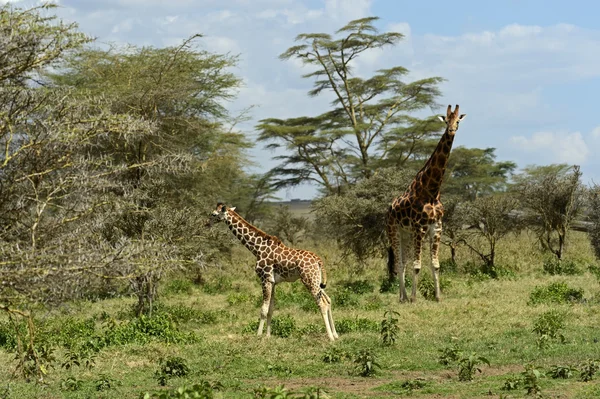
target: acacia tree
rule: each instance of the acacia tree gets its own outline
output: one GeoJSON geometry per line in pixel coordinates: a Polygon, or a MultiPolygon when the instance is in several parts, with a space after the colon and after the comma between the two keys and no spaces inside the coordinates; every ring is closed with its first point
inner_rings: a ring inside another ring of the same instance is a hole
{"type": "Polygon", "coordinates": [[[558,260],[562,259],[568,234],[571,224],[580,212],[584,194],[579,166],[557,165],[549,165],[549,166],[533,167],[526,168],[524,173],[516,177],[516,189],[528,212],[527,217],[529,224],[536,233],[543,249],[552,253],[558,260]]]}
{"type": "Polygon", "coordinates": [[[517,231],[520,227],[519,219],[515,218],[514,213],[518,208],[519,204],[518,200],[507,194],[501,195],[494,195],[479,197],[474,201],[461,203],[456,211],[458,220],[462,220],[465,225],[469,226],[468,230],[465,230],[466,235],[462,242],[483,261],[483,266],[482,271],[487,274],[495,276],[495,267],[496,251],[498,243],[510,233],[517,231]],[[473,239],[482,237],[484,244],[480,247],[473,239]]]}
{"type": "Polygon", "coordinates": [[[402,148],[403,157],[409,160],[415,149],[408,145],[407,132],[414,137],[431,135],[431,125],[407,117],[407,113],[435,105],[435,99],[440,93],[437,85],[443,80],[437,76],[408,83],[403,81],[408,73],[408,69],[398,66],[379,70],[372,77],[365,78],[353,75],[353,64],[366,51],[382,50],[399,42],[404,35],[396,32],[380,33],[374,25],[378,18],[372,17],[352,21],[336,32],[337,37],[323,33],[300,34],[295,39],[302,44],[291,47],[279,57],[284,60],[297,59],[314,69],[303,77],[314,80],[314,88],[309,92],[309,96],[316,96],[326,92],[333,95],[332,109],[318,116],[287,119],[265,119],[256,127],[260,131],[259,140],[270,142],[268,148],[285,148],[289,153],[277,157],[283,162],[272,171],[278,178],[275,184],[279,187],[295,185],[301,182],[316,182],[325,193],[339,192],[339,187],[371,176],[379,161],[402,148]]]}
{"type": "Polygon", "coordinates": [[[442,190],[444,194],[458,197],[468,201],[472,201],[482,195],[488,195],[506,190],[508,185],[508,180],[516,168],[516,163],[509,161],[496,161],[495,148],[487,148],[483,149],[475,148],[466,148],[461,146],[453,149],[448,162],[448,170],[444,181],[442,190]]]}
{"type": "MultiPolygon", "coordinates": [[[[138,313],[150,313],[156,293],[156,286],[163,274],[178,262],[168,260],[172,257],[180,259],[179,242],[189,249],[189,243],[207,235],[197,229],[202,226],[201,221],[191,228],[187,221],[202,217],[198,214],[204,208],[215,204],[199,202],[199,198],[209,202],[211,189],[221,193],[224,187],[232,188],[230,195],[235,195],[234,185],[245,177],[239,171],[245,163],[243,149],[249,146],[241,134],[224,130],[221,124],[228,116],[222,101],[231,99],[240,80],[227,70],[236,63],[236,58],[197,50],[193,44],[200,36],[196,34],[178,46],[163,48],[129,46],[126,50],[110,50],[87,49],[80,51],[64,63],[61,72],[50,76],[54,85],[72,88],[76,96],[97,95],[106,99],[112,111],[118,115],[143,121],[153,127],[136,134],[107,136],[89,155],[95,160],[109,157],[111,161],[126,166],[126,171],[116,176],[120,190],[116,195],[118,202],[102,227],[102,235],[112,246],[137,248],[127,264],[120,269],[122,274],[129,277],[131,285],[138,297],[138,313]],[[216,182],[213,172],[215,165],[221,174],[216,182]],[[188,219],[179,217],[188,214],[188,219]]],[[[189,251],[185,251],[184,258],[193,254],[189,251]]]]}

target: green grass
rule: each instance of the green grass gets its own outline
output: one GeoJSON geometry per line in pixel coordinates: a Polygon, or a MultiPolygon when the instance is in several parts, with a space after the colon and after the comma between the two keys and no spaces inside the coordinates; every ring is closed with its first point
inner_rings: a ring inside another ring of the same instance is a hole
{"type": "MultiPolygon", "coordinates": [[[[542,270],[544,258],[526,235],[508,241],[499,254],[499,263],[514,272],[499,280],[461,273],[444,274],[446,285],[441,303],[425,300],[420,293],[416,304],[399,304],[397,294],[381,294],[378,289],[385,272],[385,259],[371,259],[367,265],[359,265],[341,258],[339,251],[327,243],[311,247],[325,259],[329,274],[328,291],[334,303],[333,312],[341,337],[334,345],[327,341],[321,317],[301,283],[282,283],[277,287],[274,329],[278,334],[268,339],[255,336],[260,303],[260,287],[254,275],[252,257],[242,248],[237,248],[231,267],[206,272],[206,286],[190,285],[181,279],[167,284],[153,320],[136,321],[130,313],[136,299],[129,298],[73,303],[50,312],[37,311],[40,338],[47,335],[56,359],[42,385],[12,376],[16,364],[10,341],[11,330],[4,315],[0,315],[0,397],[19,398],[88,398],[138,398],[142,392],[161,392],[206,381],[223,385],[219,394],[226,398],[253,398],[255,388],[283,385],[294,393],[309,387],[322,387],[332,398],[393,397],[446,397],[463,398],[506,395],[525,398],[525,389],[501,391],[508,378],[521,375],[528,363],[545,373],[557,365],[578,367],[587,360],[600,358],[600,287],[598,279],[588,271],[575,275],[550,275],[542,270]],[[455,346],[465,355],[475,353],[488,359],[492,366],[483,365],[471,382],[459,382],[457,363],[439,364],[440,350],[455,346]],[[561,331],[565,341],[554,339],[541,347],[534,329],[536,321],[550,310],[566,315],[561,331]],[[558,283],[583,292],[583,300],[562,302],[542,301],[530,304],[532,292],[541,287],[564,287],[558,283]],[[74,366],[68,369],[61,367],[68,353],[87,347],[94,340],[102,343],[93,360],[95,367],[74,366]],[[398,312],[399,328],[394,346],[383,346],[379,331],[387,308],[398,312]],[[168,359],[181,358],[188,368],[187,375],[168,378],[165,388],[155,378],[168,359]],[[361,351],[372,353],[380,367],[372,377],[359,377],[354,361],[361,351]]],[[[548,397],[583,398],[598,397],[600,375],[590,382],[580,382],[575,371],[570,379],[539,378],[542,393],[548,397]]],[[[595,263],[586,236],[575,232],[567,256],[583,262],[595,263]]],[[[466,251],[462,251],[459,266],[475,261],[466,251]]],[[[421,274],[430,273],[427,266],[421,274]]]]}

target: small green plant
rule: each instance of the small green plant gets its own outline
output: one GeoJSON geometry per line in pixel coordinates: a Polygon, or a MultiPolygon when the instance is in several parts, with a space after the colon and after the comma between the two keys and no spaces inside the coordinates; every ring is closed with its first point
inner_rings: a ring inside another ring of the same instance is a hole
{"type": "Polygon", "coordinates": [[[544,376],[542,372],[536,369],[531,365],[527,365],[524,370],[521,374],[522,376],[523,386],[526,390],[528,395],[541,396],[541,387],[538,381],[544,376]]]}
{"type": "Polygon", "coordinates": [[[507,378],[504,383],[501,389],[507,391],[516,390],[521,386],[523,382],[521,378],[513,376],[507,378]]]}
{"type": "Polygon", "coordinates": [[[163,386],[167,385],[168,380],[174,377],[183,377],[187,376],[190,370],[186,363],[185,359],[178,357],[173,357],[166,359],[161,359],[160,364],[160,368],[155,373],[155,377],[159,384],[159,385],[163,386]]]}
{"type": "Polygon", "coordinates": [[[384,312],[384,318],[381,323],[381,330],[380,332],[383,345],[388,346],[394,345],[398,336],[400,329],[398,323],[400,315],[397,311],[388,310],[384,312]]]}
{"type": "Polygon", "coordinates": [[[427,385],[425,381],[421,379],[410,379],[412,380],[407,380],[403,382],[400,386],[401,388],[410,392],[414,390],[422,389],[423,388],[427,385]]]}
{"type": "Polygon", "coordinates": [[[96,353],[83,350],[80,351],[70,350],[65,353],[65,359],[60,366],[66,370],[71,370],[75,366],[79,367],[83,366],[85,369],[90,370],[95,367],[95,363],[96,353]]]}
{"type": "Polygon", "coordinates": [[[213,399],[215,396],[214,392],[222,389],[222,384],[218,382],[216,383],[212,383],[205,381],[203,381],[190,387],[183,386],[169,392],[164,392],[152,394],[148,393],[143,394],[140,398],[145,399],[188,399],[192,398],[203,399],[213,399]]]}
{"type": "Polygon", "coordinates": [[[577,263],[571,260],[558,259],[555,257],[544,260],[543,267],[544,272],[550,275],[579,275],[584,272],[578,267],[577,263]]]}
{"type": "Polygon", "coordinates": [[[358,295],[347,289],[343,289],[341,290],[337,290],[333,297],[333,301],[335,306],[341,308],[349,308],[349,307],[353,308],[357,307],[359,303],[359,299],[358,295]]]}
{"type": "Polygon", "coordinates": [[[569,287],[565,282],[555,282],[544,286],[537,287],[531,292],[528,304],[533,305],[539,304],[566,303],[578,302],[582,301],[584,292],[583,289],[577,289],[569,287]]]}
{"type": "Polygon", "coordinates": [[[251,297],[250,295],[244,292],[233,292],[235,293],[230,293],[227,297],[227,303],[231,306],[236,306],[240,304],[250,302],[252,298],[251,297]]]}
{"type": "Polygon", "coordinates": [[[346,352],[338,348],[334,347],[329,347],[324,353],[322,358],[323,362],[328,363],[337,363],[341,362],[343,358],[347,356],[346,352]]]}
{"type": "Polygon", "coordinates": [[[342,282],[341,286],[346,290],[358,295],[364,295],[362,294],[372,293],[375,288],[373,284],[366,280],[358,280],[354,281],[350,281],[342,282]]]}
{"type": "Polygon", "coordinates": [[[339,321],[336,321],[336,329],[338,333],[343,334],[354,332],[380,332],[380,324],[373,320],[365,318],[357,318],[359,317],[353,319],[347,318],[340,319],[339,321]]]}
{"type": "Polygon", "coordinates": [[[561,331],[564,328],[566,315],[563,313],[555,310],[551,310],[541,314],[535,322],[532,331],[538,335],[537,344],[540,349],[545,347],[552,341],[558,340],[562,343],[565,343],[565,338],[561,331]]]}
{"type": "Polygon", "coordinates": [[[461,353],[460,349],[455,343],[454,345],[438,350],[440,354],[438,358],[438,363],[439,363],[445,366],[449,366],[455,363],[459,360],[461,353]]]}
{"type": "Polygon", "coordinates": [[[77,391],[81,389],[83,385],[83,381],[81,380],[76,379],[75,377],[70,376],[60,381],[60,389],[63,391],[70,391],[72,392],[77,391]]]}
{"type": "Polygon", "coordinates": [[[94,386],[97,392],[98,391],[106,391],[115,388],[118,384],[118,382],[114,379],[104,374],[100,374],[96,380],[94,380],[94,386]]]}
{"type": "Polygon", "coordinates": [[[282,375],[284,376],[293,374],[293,370],[288,366],[286,365],[274,364],[270,364],[266,367],[268,371],[277,375],[282,375]]]}
{"type": "Polygon", "coordinates": [[[483,372],[478,365],[485,364],[490,365],[490,362],[484,356],[479,356],[475,353],[471,353],[470,355],[460,358],[458,362],[458,377],[459,381],[472,381],[473,377],[476,372],[483,372]]]}
{"type": "Polygon", "coordinates": [[[569,366],[554,365],[551,369],[550,368],[549,375],[554,379],[567,379],[573,377],[573,372],[577,370],[569,366]]]}
{"type": "Polygon", "coordinates": [[[357,374],[364,377],[368,377],[374,375],[376,372],[376,368],[381,368],[381,366],[377,363],[375,354],[369,350],[363,349],[356,353],[354,360],[356,370],[357,374]]]}
{"type": "Polygon", "coordinates": [[[580,380],[584,382],[588,382],[592,380],[594,376],[600,369],[600,362],[597,360],[588,359],[587,361],[583,363],[580,367],[580,380]]]}

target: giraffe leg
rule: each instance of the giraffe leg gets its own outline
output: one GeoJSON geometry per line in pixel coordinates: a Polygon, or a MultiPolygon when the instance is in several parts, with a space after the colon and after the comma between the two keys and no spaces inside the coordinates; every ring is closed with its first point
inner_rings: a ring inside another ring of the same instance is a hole
{"type": "Polygon", "coordinates": [[[405,281],[406,265],[408,264],[410,249],[410,234],[401,231],[400,236],[401,257],[400,262],[400,272],[399,276],[400,282],[400,302],[404,302],[408,301],[408,296],[406,290],[405,281]]]}
{"type": "Polygon", "coordinates": [[[274,309],[275,299],[275,290],[276,284],[272,283],[271,293],[270,298],[269,306],[267,314],[266,327],[266,336],[270,338],[271,332],[271,322],[274,309]]]}
{"type": "Polygon", "coordinates": [[[434,225],[430,226],[429,231],[430,235],[431,261],[431,267],[433,279],[434,281],[436,302],[441,300],[441,295],[439,277],[440,264],[439,263],[439,248],[441,239],[442,227],[442,222],[438,220],[434,225]]]}
{"type": "Polygon", "coordinates": [[[319,285],[319,281],[311,279],[308,275],[301,275],[302,281],[307,288],[313,296],[321,313],[323,320],[325,324],[327,334],[330,341],[334,341],[335,339],[330,323],[330,315],[327,313],[331,312],[331,309],[329,297],[327,296],[319,285]]]}
{"type": "MultiPolygon", "coordinates": [[[[387,230],[388,240],[390,244],[388,251],[388,277],[390,281],[393,281],[398,275],[400,271],[400,267],[401,263],[399,253],[400,237],[400,233],[398,227],[394,222],[390,220],[387,224],[386,228],[387,230]]],[[[388,219],[391,218],[388,214],[388,219]]]]}
{"type": "Polygon", "coordinates": [[[329,296],[326,294],[324,290],[321,290],[321,294],[324,298],[326,301],[328,305],[327,313],[328,317],[329,325],[331,329],[333,336],[336,340],[339,336],[336,330],[335,325],[332,314],[331,300],[329,296]]]}
{"type": "Polygon", "coordinates": [[[422,241],[424,237],[424,232],[419,228],[414,234],[413,242],[414,248],[414,254],[415,258],[413,264],[413,278],[411,298],[411,302],[415,302],[418,283],[418,277],[421,267],[421,257],[422,241]]]}
{"type": "Polygon", "coordinates": [[[273,283],[267,278],[264,278],[262,282],[263,298],[263,303],[261,307],[260,316],[260,320],[257,335],[261,336],[263,331],[264,325],[267,318],[271,300],[271,296],[273,283]]]}

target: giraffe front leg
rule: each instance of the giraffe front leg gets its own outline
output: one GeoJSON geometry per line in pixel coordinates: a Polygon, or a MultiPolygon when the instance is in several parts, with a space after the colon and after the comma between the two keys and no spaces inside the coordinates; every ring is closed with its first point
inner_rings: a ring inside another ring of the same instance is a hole
{"type": "Polygon", "coordinates": [[[410,234],[403,232],[400,235],[400,241],[401,253],[399,281],[400,281],[400,302],[404,302],[408,301],[408,296],[406,290],[405,280],[406,266],[408,264],[410,249],[410,234]]]}
{"type": "MultiPolygon", "coordinates": [[[[260,314],[260,318],[259,325],[257,333],[258,337],[262,335],[265,322],[267,318],[271,301],[271,295],[273,288],[273,283],[267,278],[263,278],[262,283],[263,299],[263,303],[261,307],[260,314]]],[[[269,331],[269,325],[268,328],[269,331]]]]}
{"type": "Polygon", "coordinates": [[[435,297],[437,302],[441,301],[441,294],[439,276],[440,267],[439,260],[439,248],[441,240],[442,229],[442,225],[441,220],[434,225],[430,227],[431,241],[431,266],[435,289],[435,297]]]}
{"type": "Polygon", "coordinates": [[[423,231],[419,229],[414,235],[414,243],[413,241],[414,249],[414,253],[415,259],[413,263],[413,276],[411,298],[411,302],[416,302],[416,297],[418,282],[418,276],[421,269],[421,257],[422,241],[424,236],[423,231]]]}
{"type": "Polygon", "coordinates": [[[276,284],[272,283],[271,293],[270,298],[269,306],[267,314],[267,318],[266,325],[267,323],[266,332],[266,336],[270,338],[271,332],[271,325],[272,315],[274,310],[275,300],[275,290],[276,284]]]}

